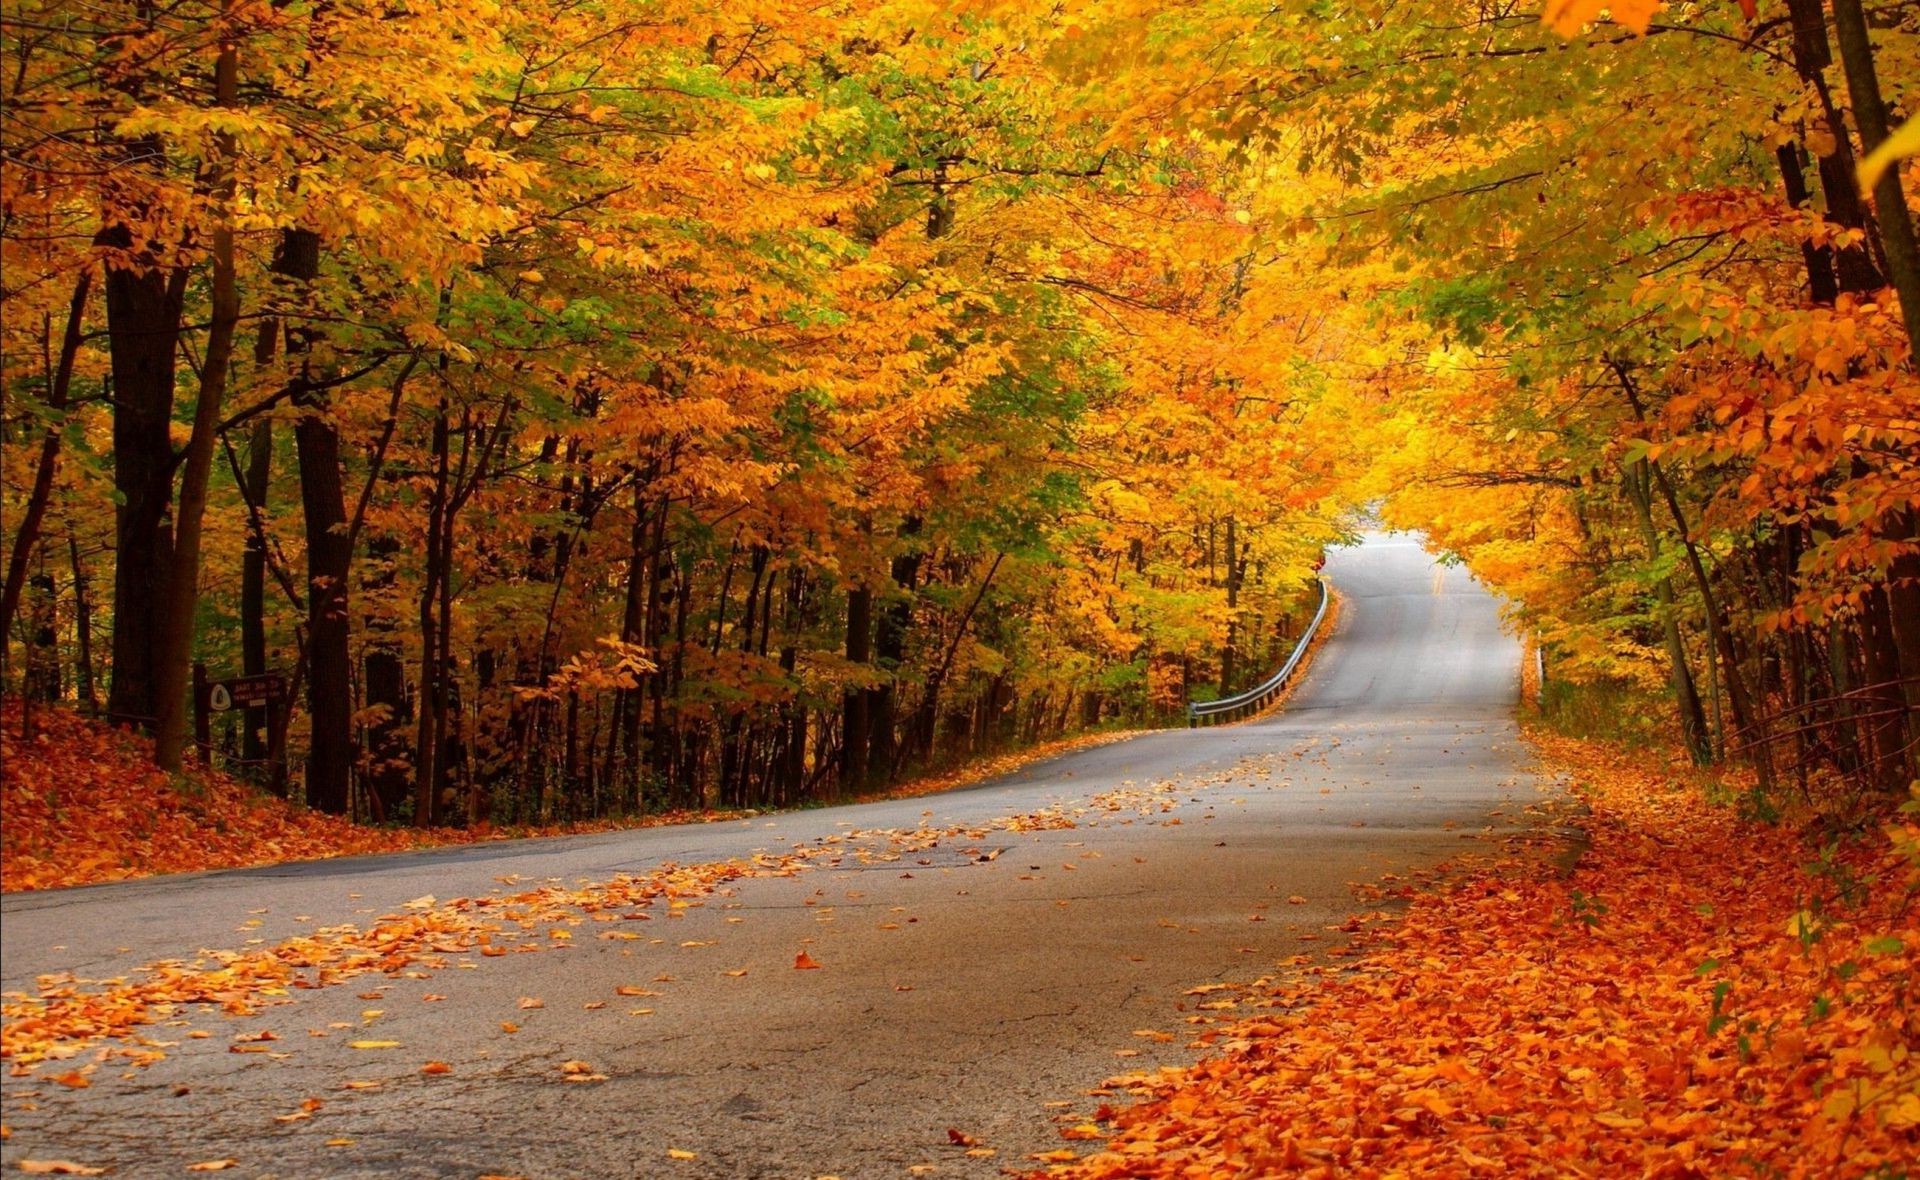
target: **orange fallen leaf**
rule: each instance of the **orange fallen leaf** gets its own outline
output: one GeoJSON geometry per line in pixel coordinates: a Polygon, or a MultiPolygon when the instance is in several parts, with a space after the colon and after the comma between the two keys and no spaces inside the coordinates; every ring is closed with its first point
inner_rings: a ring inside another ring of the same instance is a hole
{"type": "Polygon", "coordinates": [[[509,1021],[503,1021],[500,1025],[502,1032],[508,1034],[514,1034],[521,1030],[516,1023],[509,1021]]]}
{"type": "Polygon", "coordinates": [[[800,970],[819,969],[822,965],[812,958],[808,952],[803,950],[795,957],[794,968],[800,970]]]}
{"type": "Polygon", "coordinates": [[[188,1165],[187,1171],[202,1172],[210,1172],[230,1169],[238,1165],[238,1159],[227,1158],[203,1161],[188,1165]]]}
{"type": "Polygon", "coordinates": [[[31,1174],[73,1175],[88,1176],[103,1175],[107,1168],[86,1165],[64,1160],[52,1160],[48,1161],[28,1159],[21,1159],[18,1164],[18,1170],[31,1174]]]}
{"type": "Polygon", "coordinates": [[[670,1148],[666,1151],[669,1157],[676,1160],[692,1160],[697,1158],[697,1153],[677,1148],[670,1148]]]}
{"type": "Polygon", "coordinates": [[[425,1063],[421,1068],[420,1072],[426,1075],[433,1076],[451,1074],[452,1068],[448,1063],[436,1060],[425,1063]]]}
{"type": "Polygon", "coordinates": [[[92,1080],[79,1070],[73,1070],[65,1073],[53,1076],[50,1080],[62,1086],[76,1089],[91,1087],[92,1080]]]}

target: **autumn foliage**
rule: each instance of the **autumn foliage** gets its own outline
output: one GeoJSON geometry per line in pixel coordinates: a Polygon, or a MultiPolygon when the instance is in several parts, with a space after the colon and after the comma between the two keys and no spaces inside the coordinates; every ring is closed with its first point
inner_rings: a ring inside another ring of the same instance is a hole
{"type": "Polygon", "coordinates": [[[1262,1175],[1893,1175],[1920,1150],[1920,1060],[1913,1056],[1920,967],[1920,812],[1913,808],[1880,837],[1831,845],[1819,825],[1755,825],[1728,803],[1707,802],[1698,780],[1624,751],[1540,735],[1555,767],[1577,776],[1590,843],[1569,876],[1539,857],[1471,867],[1433,891],[1402,889],[1412,907],[1385,926],[1355,919],[1357,957],[1329,966],[1296,966],[1268,985],[1218,990],[1194,1019],[1205,1056],[1192,1067],[1110,1081],[1096,1130],[1106,1149],[1046,1172],[1059,1180],[1262,1175]]]}
{"type": "MultiPolygon", "coordinates": [[[[19,740],[17,700],[0,715],[0,804],[6,820],[0,831],[0,887],[9,892],[121,880],[163,873],[191,872],[401,850],[491,839],[594,830],[612,823],[502,829],[485,826],[423,830],[373,827],[308,810],[203,766],[172,776],[154,766],[149,742],[60,710],[41,715],[33,741],[19,740]]],[[[705,817],[665,812],[647,822],[678,822],[705,817]]]]}

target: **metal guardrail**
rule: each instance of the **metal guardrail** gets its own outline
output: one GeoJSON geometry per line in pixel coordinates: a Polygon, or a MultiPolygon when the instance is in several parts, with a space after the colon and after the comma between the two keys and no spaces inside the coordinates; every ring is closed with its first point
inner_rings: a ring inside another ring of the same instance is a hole
{"type": "Polygon", "coordinates": [[[1331,599],[1325,579],[1319,579],[1320,601],[1315,614],[1286,661],[1274,675],[1258,686],[1235,695],[1206,702],[1190,702],[1188,708],[1190,728],[1231,719],[1240,714],[1259,710],[1272,700],[1287,684],[1304,657],[1323,622],[1331,599]]]}

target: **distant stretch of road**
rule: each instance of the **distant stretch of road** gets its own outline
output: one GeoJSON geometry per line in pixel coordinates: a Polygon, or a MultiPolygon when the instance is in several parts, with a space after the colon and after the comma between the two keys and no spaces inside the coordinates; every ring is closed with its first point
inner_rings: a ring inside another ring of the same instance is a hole
{"type": "Polygon", "coordinates": [[[1051,1117],[1093,1108],[1085,1092],[1116,1072],[1190,1061],[1196,984],[1257,979],[1291,956],[1334,946],[1332,927],[1365,908],[1351,888],[1483,846],[1486,830],[1506,831],[1542,793],[1513,724],[1521,654],[1490,597],[1461,570],[1437,565],[1411,536],[1375,533],[1330,555],[1325,572],[1341,598],[1338,626],[1284,711],[1240,726],[1160,732],[1048,761],[973,788],[932,797],[762,816],[751,820],[292,865],[6,897],[1,905],[5,988],[28,991],[40,975],[135,976],[143,964],[373,918],[428,893],[445,900],[555,880],[562,884],[782,850],[852,830],[975,827],[1043,808],[1078,817],[1073,828],[993,832],[905,856],[743,881],[674,917],[632,923],[646,938],[600,939],[589,922],[561,949],[455,962],[423,979],[371,977],[308,992],[247,1019],[197,1009],[151,1031],[168,1056],[143,1070],[105,1061],[76,1089],[36,1076],[5,1078],[5,1170],[30,1157],[114,1167],[113,1176],[180,1176],[191,1162],[235,1158],[230,1175],[258,1177],[899,1177],[930,1163],[936,1176],[989,1176],[1061,1145],[1051,1117]],[[285,1057],[231,1051],[234,1036],[265,1030],[285,1057]],[[566,1082],[566,1061],[586,1062],[600,1081],[566,1082]],[[995,1154],[970,1157],[950,1127],[995,1154]],[[352,1038],[399,1042],[398,1048],[352,1049],[352,1038]],[[310,1117],[276,1122],[314,1097],[310,1117]],[[422,1075],[425,1060],[446,1062],[445,1076],[422,1075]],[[1099,795],[1126,807],[1083,811],[1099,795]],[[820,969],[794,970],[802,950],[820,969]]]}

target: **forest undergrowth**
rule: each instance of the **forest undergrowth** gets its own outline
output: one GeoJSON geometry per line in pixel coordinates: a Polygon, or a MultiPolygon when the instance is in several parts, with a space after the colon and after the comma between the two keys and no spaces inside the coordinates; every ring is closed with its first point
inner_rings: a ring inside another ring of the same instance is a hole
{"type": "MultiPolygon", "coordinates": [[[[722,808],[664,810],[629,816],[528,825],[486,824],[425,829],[364,824],[321,813],[277,797],[219,771],[195,764],[172,776],[153,765],[151,742],[60,708],[41,711],[34,741],[20,739],[19,701],[11,698],[0,711],[0,802],[6,821],[0,832],[0,891],[11,892],[127,880],[159,874],[206,871],[532,837],[545,837],[733,819],[753,812],[722,808]]],[[[955,789],[1048,758],[1131,736],[1131,730],[1084,733],[989,757],[906,781],[865,798],[905,798],[955,789]]]]}

